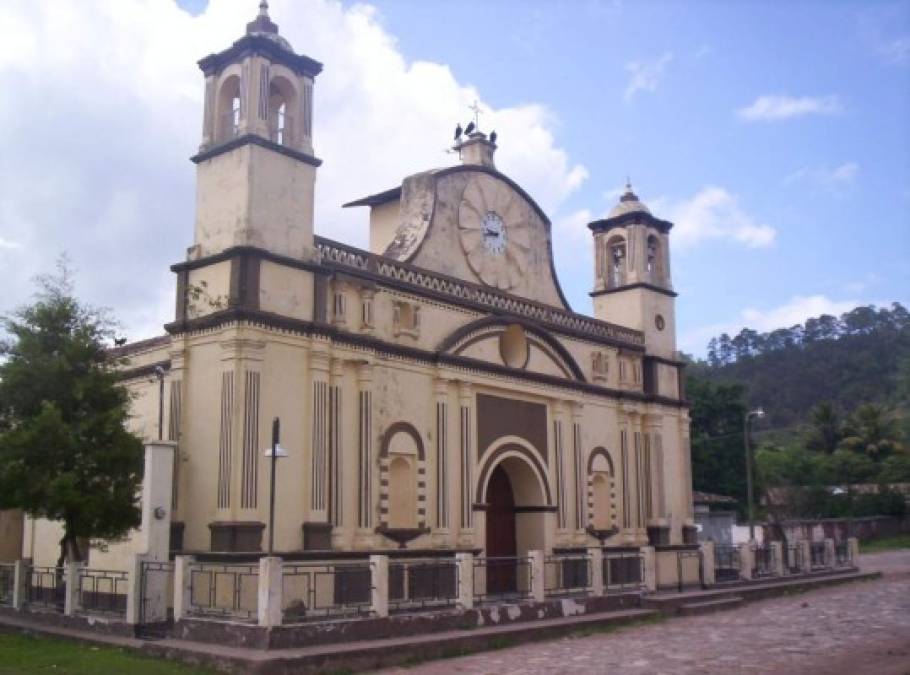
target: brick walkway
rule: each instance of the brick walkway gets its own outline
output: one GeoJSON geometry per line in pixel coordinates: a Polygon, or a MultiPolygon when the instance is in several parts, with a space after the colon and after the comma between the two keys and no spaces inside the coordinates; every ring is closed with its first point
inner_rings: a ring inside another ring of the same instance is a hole
{"type": "Polygon", "coordinates": [[[885,574],[881,579],[821,589],[809,593],[754,602],[732,611],[674,619],[599,635],[555,640],[383,672],[413,675],[486,674],[514,674],[597,673],[651,675],[758,673],[829,673],[833,675],[910,675],[910,550],[862,556],[861,567],[865,570],[879,569],[885,574]]]}

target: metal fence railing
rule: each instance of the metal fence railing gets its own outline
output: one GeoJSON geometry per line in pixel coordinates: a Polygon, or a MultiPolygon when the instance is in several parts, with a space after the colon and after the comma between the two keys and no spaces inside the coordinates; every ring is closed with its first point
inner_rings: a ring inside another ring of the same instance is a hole
{"type": "Polygon", "coordinates": [[[220,564],[204,562],[194,562],[189,565],[190,588],[188,614],[198,616],[226,619],[256,620],[258,611],[258,588],[259,564],[220,564]]]}
{"type": "Polygon", "coordinates": [[[371,607],[372,576],[370,563],[301,562],[282,564],[283,616],[286,623],[301,622],[319,618],[369,615],[371,607]]]}
{"type": "Polygon", "coordinates": [[[834,551],[835,555],[834,565],[837,567],[849,567],[854,565],[848,541],[842,540],[835,543],[834,551]]]}
{"type": "Polygon", "coordinates": [[[0,563],[0,606],[13,606],[13,601],[15,578],[15,563],[0,563]]]}
{"type": "Polygon", "coordinates": [[[547,556],[544,561],[544,588],[545,596],[553,597],[558,596],[585,595],[590,591],[592,584],[592,569],[590,556],[583,554],[574,554],[570,555],[557,555],[547,556]]]}
{"type": "Polygon", "coordinates": [[[526,557],[481,557],[474,558],[473,569],[474,582],[473,595],[475,600],[480,603],[500,601],[529,599],[531,595],[532,583],[532,570],[530,559],[526,557]]]}
{"type": "Polygon", "coordinates": [[[812,570],[829,568],[831,564],[828,559],[825,542],[821,541],[822,542],[810,542],[810,565],[812,570]]]}
{"type": "Polygon", "coordinates": [[[460,580],[454,558],[389,561],[389,610],[393,612],[418,611],[454,606],[457,597],[460,580]]]}
{"type": "Polygon", "coordinates": [[[782,547],[782,552],[784,559],[784,568],[786,573],[791,574],[799,574],[803,569],[805,565],[803,558],[803,548],[798,540],[797,542],[785,543],[782,547]]]}
{"type": "Polygon", "coordinates": [[[644,560],[642,554],[637,551],[611,551],[603,548],[603,572],[604,588],[607,593],[638,590],[642,588],[644,583],[644,560]]]}
{"type": "Polygon", "coordinates": [[[753,554],[753,567],[752,574],[753,578],[762,578],[776,576],[776,563],[774,549],[769,543],[761,545],[753,546],[752,550],[753,554]]]}
{"type": "Polygon", "coordinates": [[[734,545],[728,544],[715,544],[714,548],[715,578],[716,582],[736,581],[740,579],[740,556],[738,548],[734,545]]]}
{"type": "Polygon", "coordinates": [[[78,613],[101,614],[125,617],[129,582],[128,572],[121,571],[80,568],[77,580],[78,588],[78,613]]]}
{"type": "Polygon", "coordinates": [[[26,604],[31,608],[38,608],[63,613],[65,604],[64,567],[36,566],[32,565],[27,567],[26,576],[26,604]]]}

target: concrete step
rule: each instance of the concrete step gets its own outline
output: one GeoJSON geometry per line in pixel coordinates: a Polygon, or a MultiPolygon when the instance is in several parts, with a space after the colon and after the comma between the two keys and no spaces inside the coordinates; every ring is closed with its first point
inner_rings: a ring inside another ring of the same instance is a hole
{"type": "Polygon", "coordinates": [[[683,604],[678,607],[678,613],[681,615],[693,615],[704,614],[736,608],[744,604],[744,598],[740,596],[734,596],[700,602],[695,602],[683,604]]]}

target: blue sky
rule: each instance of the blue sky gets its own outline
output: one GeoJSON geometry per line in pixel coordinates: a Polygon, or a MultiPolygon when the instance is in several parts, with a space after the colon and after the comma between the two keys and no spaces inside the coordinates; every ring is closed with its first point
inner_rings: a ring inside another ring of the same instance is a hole
{"type": "MultiPolygon", "coordinates": [[[[518,2],[376,1],[367,5],[320,0],[271,0],[271,14],[297,50],[326,63],[316,87],[316,151],[325,160],[317,186],[317,232],[359,245],[366,245],[366,214],[340,210],[341,202],[396,185],[405,174],[452,162],[442,151],[456,122],[468,119],[467,105],[477,97],[485,111],[482,123],[499,131],[498,167],[522,183],[551,215],[558,273],[575,311],[590,312],[591,254],[586,224],[612,207],[626,176],[656,215],[676,221],[671,247],[681,349],[702,354],[710,336],[747,325],[766,331],[824,311],[839,313],[859,303],[910,302],[910,2],[518,2]]],[[[194,60],[231,44],[255,12],[255,0],[174,0],[98,2],[79,0],[13,0],[0,8],[0,86],[18,95],[0,98],[0,268],[8,272],[5,308],[28,299],[30,277],[51,268],[55,255],[67,250],[79,274],[80,291],[91,301],[114,307],[131,338],[157,333],[173,309],[173,278],[167,267],[183,257],[192,237],[194,172],[187,158],[198,146],[203,82],[194,60]]]]}

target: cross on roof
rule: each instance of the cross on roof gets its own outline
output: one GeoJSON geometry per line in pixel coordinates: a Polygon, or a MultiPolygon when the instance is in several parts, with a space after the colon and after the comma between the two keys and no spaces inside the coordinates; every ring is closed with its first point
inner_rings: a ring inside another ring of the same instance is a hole
{"type": "Polygon", "coordinates": [[[467,107],[474,112],[474,117],[475,129],[479,131],[479,117],[481,113],[481,110],[476,99],[475,99],[474,103],[470,106],[467,107]]]}

